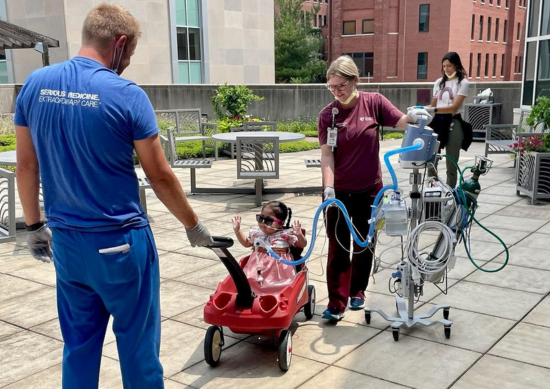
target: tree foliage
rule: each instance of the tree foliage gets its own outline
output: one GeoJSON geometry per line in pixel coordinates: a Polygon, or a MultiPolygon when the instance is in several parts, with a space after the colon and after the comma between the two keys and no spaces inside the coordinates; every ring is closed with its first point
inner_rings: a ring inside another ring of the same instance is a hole
{"type": "Polygon", "coordinates": [[[275,64],[276,82],[283,82],[300,83],[323,82],[327,66],[322,54],[323,40],[318,29],[312,29],[311,22],[317,16],[320,6],[315,4],[311,11],[304,14],[301,7],[302,0],[274,0],[278,8],[275,13],[275,64]]]}

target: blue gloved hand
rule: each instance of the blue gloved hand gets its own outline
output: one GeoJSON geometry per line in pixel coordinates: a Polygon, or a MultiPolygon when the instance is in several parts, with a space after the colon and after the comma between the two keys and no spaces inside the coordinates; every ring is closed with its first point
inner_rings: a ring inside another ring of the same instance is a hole
{"type": "Polygon", "coordinates": [[[30,251],[32,256],[36,259],[46,263],[51,263],[53,260],[53,254],[51,248],[52,233],[50,229],[44,225],[36,230],[28,233],[27,241],[27,245],[30,251]]]}
{"type": "Polygon", "coordinates": [[[204,224],[199,220],[195,226],[191,228],[186,228],[186,233],[190,243],[192,247],[199,246],[205,246],[212,245],[214,242],[212,238],[210,233],[204,224]]]}

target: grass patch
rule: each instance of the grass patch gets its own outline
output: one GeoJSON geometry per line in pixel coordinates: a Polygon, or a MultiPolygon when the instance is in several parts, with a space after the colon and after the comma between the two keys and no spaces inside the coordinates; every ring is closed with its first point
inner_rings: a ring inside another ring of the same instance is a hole
{"type": "Polygon", "coordinates": [[[15,150],[16,150],[16,140],[15,136],[13,133],[9,134],[0,135],[0,152],[15,150]]]}
{"type": "Polygon", "coordinates": [[[383,136],[383,140],[400,139],[402,139],[404,136],[404,132],[384,132],[383,136]]]}

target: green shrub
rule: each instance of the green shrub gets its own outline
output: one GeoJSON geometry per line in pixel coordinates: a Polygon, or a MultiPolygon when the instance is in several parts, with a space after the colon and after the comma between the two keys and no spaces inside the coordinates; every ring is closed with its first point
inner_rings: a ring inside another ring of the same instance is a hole
{"type": "Polygon", "coordinates": [[[402,139],[404,136],[404,132],[384,132],[383,139],[384,140],[398,139],[402,139]]]}
{"type": "Polygon", "coordinates": [[[5,135],[0,135],[0,152],[7,151],[16,150],[16,139],[14,134],[7,134],[5,135]]]}
{"type": "Polygon", "coordinates": [[[277,131],[299,133],[303,134],[307,137],[318,137],[317,124],[317,118],[313,117],[314,118],[301,118],[297,120],[293,120],[277,121],[277,131]]]}
{"type": "Polygon", "coordinates": [[[226,84],[219,86],[215,94],[211,99],[214,109],[219,119],[222,119],[227,117],[240,120],[245,119],[246,117],[248,106],[251,102],[263,100],[263,97],[257,96],[246,85],[240,85],[230,86],[226,84]]]}
{"type": "Polygon", "coordinates": [[[279,144],[279,149],[280,153],[286,153],[302,151],[312,150],[321,148],[318,142],[310,142],[303,140],[302,141],[283,143],[279,144]]]}

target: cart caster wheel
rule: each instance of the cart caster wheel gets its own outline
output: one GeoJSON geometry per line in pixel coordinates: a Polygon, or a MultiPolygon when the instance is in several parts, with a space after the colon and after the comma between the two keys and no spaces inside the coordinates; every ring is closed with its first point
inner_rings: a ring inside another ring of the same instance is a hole
{"type": "Polygon", "coordinates": [[[371,314],[370,310],[368,313],[366,310],[365,315],[366,324],[370,325],[371,319],[371,314]]]}
{"type": "Polygon", "coordinates": [[[398,329],[396,330],[392,330],[392,334],[394,339],[394,341],[398,341],[399,339],[399,331],[398,329]]]}
{"type": "Polygon", "coordinates": [[[304,306],[304,313],[306,317],[307,321],[308,320],[312,319],[315,310],[316,296],[315,288],[313,285],[309,285],[308,288],[308,301],[304,306]]]}
{"type": "Polygon", "coordinates": [[[280,336],[280,340],[278,350],[278,360],[279,366],[282,371],[287,371],[290,367],[292,356],[292,333],[288,330],[283,330],[280,336]]]}
{"type": "Polygon", "coordinates": [[[450,339],[451,333],[451,328],[450,326],[446,326],[445,325],[444,332],[446,339],[450,339]]]}
{"type": "Polygon", "coordinates": [[[219,363],[222,351],[223,341],[223,333],[221,327],[215,326],[210,326],[207,331],[205,336],[204,347],[204,353],[206,362],[212,367],[216,367],[219,363]]]}
{"type": "Polygon", "coordinates": [[[449,314],[450,308],[447,308],[443,309],[443,316],[445,320],[448,320],[449,318],[449,314]]]}

